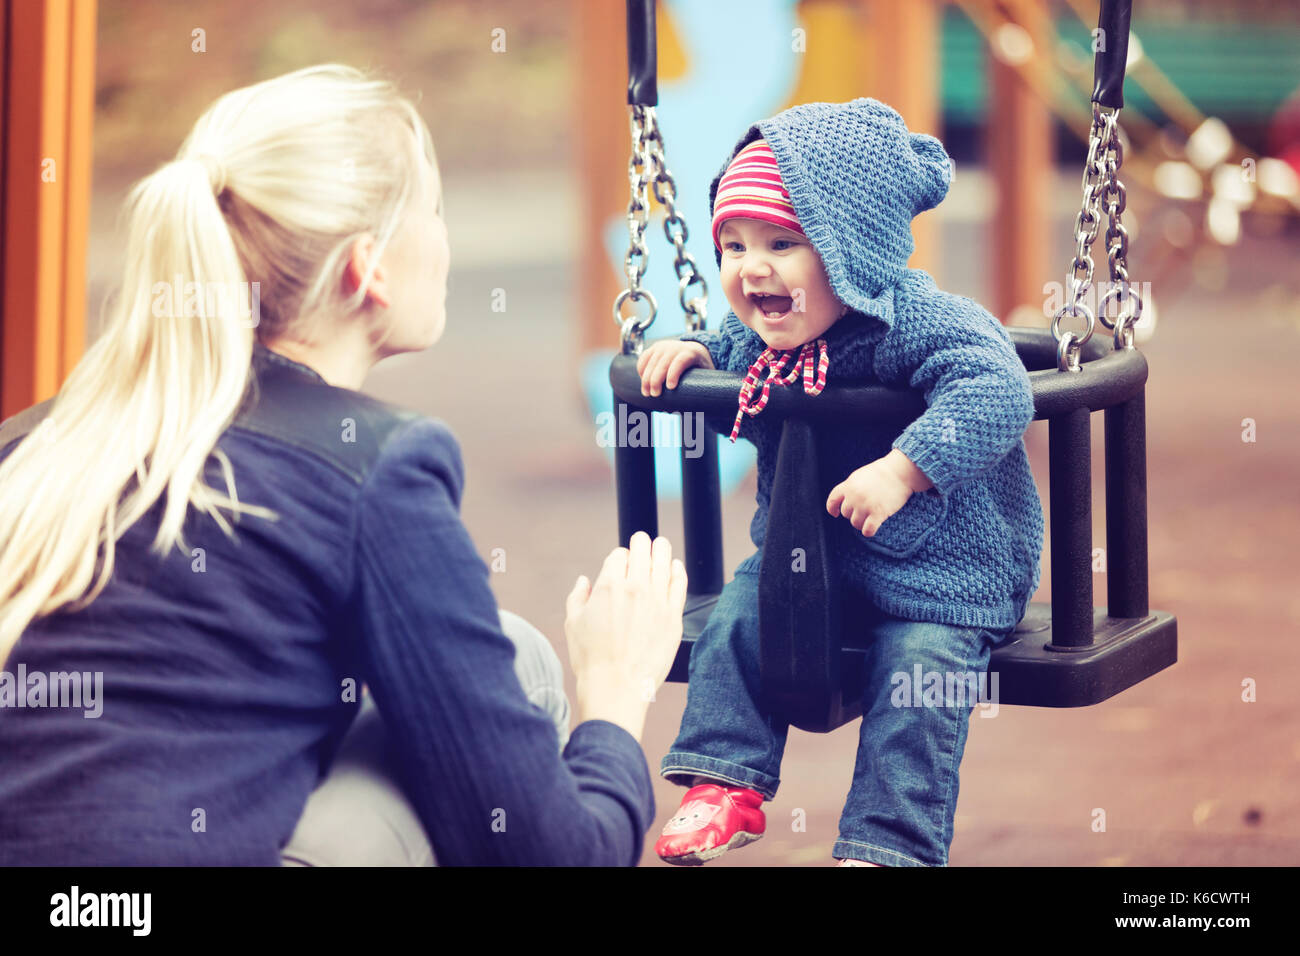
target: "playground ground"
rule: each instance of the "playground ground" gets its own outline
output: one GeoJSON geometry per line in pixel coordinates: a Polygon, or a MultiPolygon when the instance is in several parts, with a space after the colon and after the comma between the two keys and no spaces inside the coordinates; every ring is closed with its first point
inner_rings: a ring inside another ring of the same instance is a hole
{"type": "MultiPolygon", "coordinates": [[[[1002,707],[995,718],[973,717],[962,773],[950,864],[964,866],[1294,865],[1300,863],[1300,724],[1293,694],[1300,685],[1300,599],[1295,564],[1300,536],[1300,407],[1296,385],[1300,300],[1282,290],[1300,240],[1246,236],[1236,249],[1203,252],[1156,287],[1160,318],[1153,339],[1142,347],[1151,368],[1147,394],[1151,606],[1177,614],[1180,660],[1174,667],[1098,706],[1071,710],[1002,707]],[[1255,442],[1242,442],[1244,418],[1255,420],[1255,442]],[[1256,684],[1256,701],[1242,701],[1246,681],[1256,684]],[[1105,810],[1105,832],[1093,829],[1098,809],[1105,810]]],[[[382,362],[367,381],[367,391],[445,420],[460,439],[468,473],[461,513],[483,557],[505,548],[506,568],[492,577],[498,602],[542,627],[566,662],[563,601],[579,572],[593,577],[616,538],[613,478],[576,379],[576,306],[584,292],[576,249],[577,185],[544,174],[497,180],[446,176],[452,260],[446,336],[432,351],[382,362]],[[507,311],[491,311],[492,289],[507,289],[507,311]]],[[[792,731],[765,839],[713,865],[826,865],[852,770],[859,725],[854,723],[826,736],[792,731]],[[807,830],[794,830],[795,810],[803,810],[807,830]]],[[[985,239],[984,213],[968,172],[943,206],[940,284],[985,302],[981,245],[985,239]]],[[[112,273],[110,218],[121,191],[97,182],[90,285],[92,311],[112,273]]],[[[651,707],[643,742],[652,771],[672,741],[686,700],[685,685],[669,684],[651,707]]],[[[753,550],[746,533],[754,505],[752,476],[723,501],[727,572],[753,550]]],[[[1064,169],[1058,178],[1053,211],[1062,267],[1068,260],[1068,228],[1078,201],[1077,172],[1064,169]]],[[[1101,415],[1094,415],[1094,546],[1105,546],[1101,415]]],[[[657,818],[642,863],[661,867],[651,844],[683,793],[655,775],[657,818]]],[[[1046,424],[1033,424],[1026,443],[1044,502],[1048,490],[1046,424]]],[[[681,548],[680,510],[672,501],[661,506],[661,532],[681,548]]],[[[1134,278],[1143,278],[1143,240],[1138,237],[1130,261],[1134,278]]],[[[1095,602],[1105,602],[1105,574],[1094,579],[1095,602]]],[[[659,244],[652,250],[652,268],[668,268],[659,244]]],[[[1038,600],[1048,600],[1047,553],[1038,600]]]]}

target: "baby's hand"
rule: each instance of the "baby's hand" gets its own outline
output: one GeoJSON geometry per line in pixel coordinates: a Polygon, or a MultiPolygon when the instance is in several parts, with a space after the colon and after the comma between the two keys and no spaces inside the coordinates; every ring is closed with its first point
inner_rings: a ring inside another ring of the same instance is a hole
{"type": "Polygon", "coordinates": [[[669,339],[656,341],[640,354],[637,364],[637,372],[641,377],[642,395],[659,396],[665,383],[670,390],[676,388],[682,373],[689,368],[696,366],[711,369],[715,368],[710,355],[704,344],[669,339]]]}
{"type": "Polygon", "coordinates": [[[831,515],[844,517],[865,536],[873,537],[883,522],[905,505],[914,491],[884,457],[857,469],[831,490],[827,503],[827,510],[831,515]]]}

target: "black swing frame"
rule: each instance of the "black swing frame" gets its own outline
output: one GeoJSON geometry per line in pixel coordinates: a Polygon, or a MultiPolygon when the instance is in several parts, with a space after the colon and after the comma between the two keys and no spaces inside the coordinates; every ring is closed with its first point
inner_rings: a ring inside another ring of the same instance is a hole
{"type": "MultiPolygon", "coordinates": [[[[1032,383],[1036,419],[1049,422],[1050,603],[1032,602],[1012,638],[993,649],[989,672],[999,674],[999,704],[1076,708],[1098,703],[1177,662],[1177,624],[1173,614],[1148,608],[1145,406],[1146,360],[1136,348],[1115,348],[1110,338],[1092,338],[1081,347],[1079,372],[1059,372],[1057,343],[1049,330],[1012,327],[1007,329],[1032,383]],[[1091,482],[1091,412],[1104,411],[1107,605],[1094,608],[1091,482]]],[[[854,596],[841,590],[828,543],[831,517],[825,510],[814,437],[820,422],[887,422],[901,430],[926,410],[920,394],[870,385],[837,385],[812,398],[795,389],[773,389],[763,414],[783,422],[760,575],[760,671],[764,705],[804,731],[827,732],[861,715],[866,634],[851,626],[854,596]],[[794,571],[789,557],[796,546],[805,550],[805,570],[794,571]]],[[[683,374],[677,387],[652,398],[641,394],[634,353],[615,356],[609,372],[619,422],[644,414],[646,443],[634,446],[621,438],[615,452],[619,542],[626,547],[637,530],[658,535],[658,510],[650,412],[702,413],[706,424],[696,456],[681,450],[685,564],[690,578],[683,641],[668,680],[687,681],[690,654],[724,584],[717,432],[707,420],[730,422],[742,380],[740,374],[695,368],[683,374]]],[[[653,0],[628,0],[630,103],[655,106],[653,0]]],[[[1095,102],[1120,107],[1130,0],[1102,0],[1101,27],[1123,41],[1111,43],[1113,58],[1098,54],[1095,102]]]]}

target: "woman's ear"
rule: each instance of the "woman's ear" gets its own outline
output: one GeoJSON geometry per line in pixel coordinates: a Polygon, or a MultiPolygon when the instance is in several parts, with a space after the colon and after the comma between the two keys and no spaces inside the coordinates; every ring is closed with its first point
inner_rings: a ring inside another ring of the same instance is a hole
{"type": "MultiPolygon", "coordinates": [[[[374,256],[375,239],[367,232],[356,239],[352,246],[344,274],[345,287],[349,295],[358,290],[374,256]]],[[[387,287],[386,276],[382,264],[375,262],[374,270],[366,286],[366,298],[385,308],[389,307],[391,302],[390,291],[387,287]]]]}

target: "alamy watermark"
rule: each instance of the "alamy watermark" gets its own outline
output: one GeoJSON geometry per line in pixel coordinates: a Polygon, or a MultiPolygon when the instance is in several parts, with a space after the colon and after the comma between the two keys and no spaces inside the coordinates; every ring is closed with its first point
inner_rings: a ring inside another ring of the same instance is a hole
{"type": "Polygon", "coordinates": [[[79,708],[85,710],[84,717],[94,719],[101,716],[103,708],[103,672],[56,672],[28,671],[25,664],[20,663],[15,673],[0,669],[0,708],[79,708]]]}
{"type": "Polygon", "coordinates": [[[894,688],[890,696],[893,707],[949,707],[978,705],[982,717],[996,717],[999,707],[999,672],[976,672],[972,671],[954,672],[923,671],[921,664],[916,663],[911,674],[899,671],[890,676],[894,688]]]}
{"type": "Polygon", "coordinates": [[[202,318],[232,315],[238,318],[245,327],[256,328],[260,322],[260,283],[243,281],[221,282],[185,282],[178,273],[171,282],[159,281],[151,286],[151,308],[154,318],[202,318]]]}
{"type": "Polygon", "coordinates": [[[596,415],[597,432],[596,439],[599,447],[646,447],[652,444],[657,447],[675,447],[680,444],[687,458],[699,458],[702,454],[706,427],[703,412],[680,413],[681,425],[679,429],[673,419],[679,416],[667,413],[656,416],[639,409],[629,412],[627,404],[619,402],[617,417],[614,412],[602,412],[596,415]]]}
{"type": "Polygon", "coordinates": [[[78,885],[72,885],[68,893],[57,893],[50,897],[51,910],[49,920],[52,927],[118,927],[131,929],[134,936],[149,936],[151,931],[152,894],[148,892],[106,893],[83,892],[78,885]]]}
{"type": "MultiPolygon", "coordinates": [[[[1137,312],[1136,321],[1141,324],[1142,308],[1137,302],[1148,303],[1152,301],[1152,285],[1151,281],[1137,282],[1110,281],[1104,279],[1091,283],[1080,301],[1096,316],[1099,310],[1104,309],[1107,318],[1113,322],[1122,307],[1131,305],[1137,312]]],[[[1072,286],[1068,278],[1065,283],[1053,281],[1045,282],[1042,289],[1044,295],[1043,312],[1045,316],[1052,317],[1069,303],[1073,303],[1072,286]]]]}

